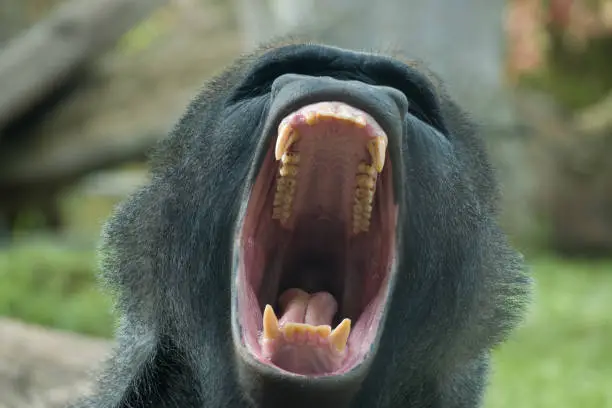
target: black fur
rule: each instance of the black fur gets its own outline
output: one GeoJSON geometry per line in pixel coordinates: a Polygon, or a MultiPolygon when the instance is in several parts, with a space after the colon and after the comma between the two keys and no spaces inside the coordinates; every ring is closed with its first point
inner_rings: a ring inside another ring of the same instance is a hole
{"type": "Polygon", "coordinates": [[[285,389],[283,377],[252,380],[250,390],[240,384],[230,328],[230,281],[234,227],[271,99],[269,94],[272,81],[283,73],[322,75],[393,87],[405,94],[411,106],[404,122],[401,211],[403,218],[398,277],[377,355],[364,382],[315,390],[330,399],[318,405],[341,408],[340,402],[331,403],[337,392],[352,393],[350,407],[378,408],[389,407],[455,408],[478,407],[486,384],[490,349],[505,338],[521,318],[529,297],[531,279],[525,274],[521,256],[511,248],[497,223],[497,186],[482,143],[466,116],[427,75],[395,59],[316,45],[304,44],[262,49],[239,60],[205,87],[167,138],[160,144],[152,160],[152,181],[118,208],[105,228],[102,264],[104,277],[116,291],[122,317],[116,356],[112,358],[92,397],[79,402],[78,407],[112,408],[163,407],[181,408],[251,407],[306,406],[309,396],[294,394],[295,388],[285,389]]]}

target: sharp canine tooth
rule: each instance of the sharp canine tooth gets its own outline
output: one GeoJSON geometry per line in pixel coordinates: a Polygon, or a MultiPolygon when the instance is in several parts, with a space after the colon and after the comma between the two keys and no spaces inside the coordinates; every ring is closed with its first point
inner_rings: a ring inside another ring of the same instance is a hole
{"type": "Polygon", "coordinates": [[[268,304],[264,309],[263,320],[263,338],[267,340],[273,340],[277,338],[280,334],[278,320],[272,307],[268,304]]]}
{"type": "Polygon", "coordinates": [[[386,141],[385,137],[379,136],[372,140],[367,143],[367,148],[372,158],[373,165],[380,174],[384,166],[385,157],[386,153],[386,141]]]}
{"type": "Polygon", "coordinates": [[[298,140],[299,136],[297,132],[289,125],[285,124],[280,124],[278,134],[275,147],[275,157],[277,161],[281,159],[284,153],[286,153],[290,146],[298,140]]]}
{"type": "Polygon", "coordinates": [[[351,319],[345,318],[331,333],[328,338],[330,342],[338,351],[342,351],[345,349],[348,338],[350,333],[351,327],[351,319]]]}

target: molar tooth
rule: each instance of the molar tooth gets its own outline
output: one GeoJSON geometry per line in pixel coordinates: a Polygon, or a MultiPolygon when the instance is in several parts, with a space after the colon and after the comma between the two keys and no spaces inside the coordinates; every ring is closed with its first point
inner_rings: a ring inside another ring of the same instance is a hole
{"type": "Polygon", "coordinates": [[[361,173],[366,174],[375,179],[377,175],[377,171],[374,167],[362,162],[358,166],[358,173],[361,173]]]}
{"type": "Polygon", "coordinates": [[[358,175],[357,178],[357,185],[360,187],[369,189],[373,189],[375,184],[375,180],[374,180],[370,177],[366,175],[358,175]]]}
{"type": "Polygon", "coordinates": [[[378,136],[371,140],[367,144],[367,148],[372,158],[372,163],[374,167],[379,173],[383,170],[386,152],[387,140],[386,136],[378,136]]]}
{"type": "Polygon", "coordinates": [[[280,331],[278,323],[278,320],[272,307],[268,304],[264,309],[263,320],[263,338],[267,340],[275,340],[280,335],[280,331]]]}
{"type": "Polygon", "coordinates": [[[351,329],[351,319],[345,318],[330,334],[328,338],[330,343],[330,344],[334,346],[336,350],[341,352],[345,349],[347,342],[351,329]]]}
{"type": "Polygon", "coordinates": [[[282,165],[279,170],[280,175],[284,177],[296,177],[298,172],[298,170],[297,166],[293,165],[282,165]]]}
{"type": "Polygon", "coordinates": [[[300,158],[299,154],[295,153],[293,153],[285,152],[282,156],[281,160],[283,164],[292,164],[296,165],[300,162],[300,158]]]}
{"type": "Polygon", "coordinates": [[[299,138],[299,134],[289,124],[281,123],[278,130],[278,134],[275,147],[275,157],[278,162],[282,157],[287,151],[299,138]]]}
{"type": "Polygon", "coordinates": [[[370,190],[358,187],[357,187],[355,191],[355,198],[360,201],[369,198],[370,194],[369,195],[370,190]]]}

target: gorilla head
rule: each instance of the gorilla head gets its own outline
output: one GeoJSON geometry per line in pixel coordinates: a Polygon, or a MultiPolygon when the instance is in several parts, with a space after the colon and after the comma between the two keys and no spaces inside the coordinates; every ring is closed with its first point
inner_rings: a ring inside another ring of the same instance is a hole
{"type": "Polygon", "coordinates": [[[531,284],[518,254],[511,249],[496,222],[497,187],[480,138],[465,116],[428,72],[395,58],[312,44],[295,44],[263,49],[241,59],[207,85],[152,158],[152,181],[118,208],[105,230],[103,273],[117,291],[122,318],[117,351],[94,396],[82,401],[84,407],[399,407],[475,407],[480,404],[491,347],[505,338],[522,315],[531,284]]]}

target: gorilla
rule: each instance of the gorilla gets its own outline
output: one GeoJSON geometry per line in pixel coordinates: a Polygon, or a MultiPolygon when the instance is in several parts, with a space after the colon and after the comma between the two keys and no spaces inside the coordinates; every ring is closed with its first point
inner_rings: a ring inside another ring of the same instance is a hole
{"type": "Polygon", "coordinates": [[[519,253],[512,248],[497,222],[499,187],[476,126],[445,92],[442,83],[426,69],[399,56],[359,52],[326,45],[296,42],[265,46],[240,58],[206,85],[168,135],[151,154],[151,181],[118,207],[104,228],[100,253],[103,278],[114,294],[120,315],[115,350],[91,393],[73,406],[83,408],[191,408],[360,407],[469,408],[482,406],[492,348],[501,343],[521,321],[530,299],[532,281],[519,253]]]}

